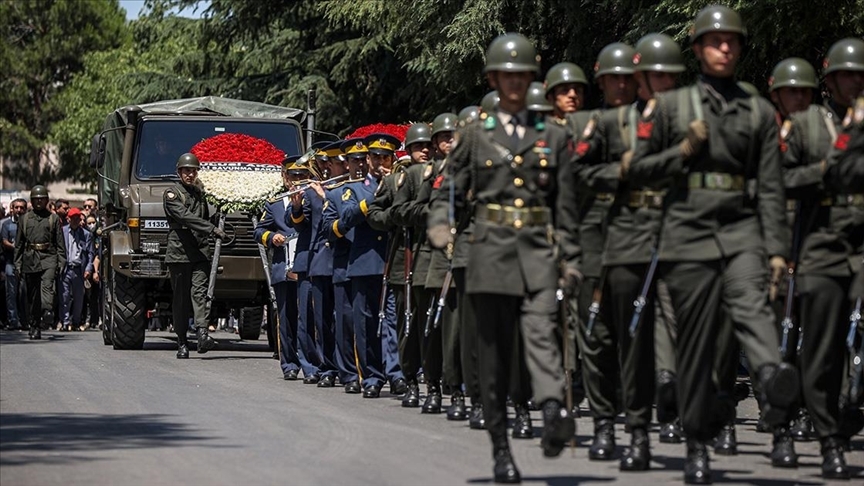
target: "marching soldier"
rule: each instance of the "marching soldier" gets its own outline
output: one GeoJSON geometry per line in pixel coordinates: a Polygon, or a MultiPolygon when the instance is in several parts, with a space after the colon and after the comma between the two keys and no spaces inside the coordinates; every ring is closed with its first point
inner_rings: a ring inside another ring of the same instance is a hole
{"type": "Polygon", "coordinates": [[[187,153],[179,157],[176,167],[180,180],[163,193],[163,204],[169,226],[165,260],[168,266],[174,298],[172,304],[172,318],[175,331],[178,337],[177,359],[188,359],[187,331],[190,313],[192,314],[197,331],[197,353],[202,354],[216,347],[216,342],[208,333],[206,298],[211,267],[208,236],[225,240],[225,232],[212,224],[209,220],[211,215],[198,178],[199,162],[195,154],[187,153]]]}
{"type": "Polygon", "coordinates": [[[605,112],[593,112],[580,135],[577,152],[580,158],[575,169],[579,186],[584,189],[578,203],[574,200],[569,203],[578,206],[581,216],[579,231],[580,244],[582,248],[582,270],[586,279],[579,297],[578,311],[581,317],[579,339],[582,358],[584,383],[594,422],[594,436],[589,451],[590,460],[611,460],[615,450],[614,420],[618,411],[617,396],[619,377],[618,353],[608,299],[602,300],[606,272],[602,268],[602,257],[608,222],[618,186],[619,171],[618,166],[627,150],[628,137],[622,134],[624,124],[628,122],[627,107],[636,99],[636,85],[633,60],[635,52],[631,46],[621,43],[613,43],[603,48],[599,54],[595,68],[595,77],[604,94],[605,112]],[[597,139],[609,137],[603,149],[588,153],[600,125],[612,128],[601,133],[597,139]]]}
{"type": "Polygon", "coordinates": [[[56,277],[66,264],[66,251],[60,218],[47,209],[48,199],[48,191],[43,185],[36,185],[31,189],[30,200],[33,210],[22,215],[19,219],[17,236],[15,240],[15,271],[19,279],[23,279],[25,283],[29,326],[29,338],[33,340],[41,340],[41,328],[53,326],[54,320],[53,307],[56,277]]]}
{"type": "Polygon", "coordinates": [[[701,68],[700,80],[692,86],[657,95],[654,109],[640,120],[637,132],[639,143],[629,172],[631,182],[655,186],[669,180],[659,242],[659,275],[668,285],[677,323],[678,400],[682,426],[688,442],[684,474],[686,483],[701,484],[712,482],[706,443],[714,438],[734,411],[734,404],[719,399],[711,379],[717,335],[722,325],[721,302],[757,376],[757,384],[763,399],[763,418],[774,427],[784,424],[798,388],[798,377],[793,367],[781,362],[766,285],[770,271],[777,279],[785,269],[789,238],[784,209],[784,199],[776,125],[770,105],[763,99],[749,95],[735,82],[734,73],[747,34],[738,14],[725,6],[709,6],[697,13],[690,39],[701,68]]]}
{"type": "MultiPolygon", "coordinates": [[[[283,379],[291,381],[297,380],[301,367],[301,359],[297,349],[297,321],[298,317],[296,277],[289,266],[291,259],[289,253],[289,240],[296,237],[296,230],[286,223],[286,215],[291,209],[291,198],[287,197],[269,202],[265,205],[264,212],[254,231],[254,239],[273,251],[270,265],[271,283],[275,294],[278,318],[278,352],[283,379]]],[[[285,190],[292,187],[287,164],[293,164],[293,158],[286,158],[283,162],[282,177],[285,190]]]]}
{"type": "MultiPolygon", "coordinates": [[[[478,332],[479,372],[486,423],[493,446],[495,482],[516,483],[521,479],[510,452],[506,431],[506,398],[511,377],[519,365],[511,360],[514,348],[523,343],[535,399],[541,404],[545,428],[541,443],[546,457],[556,457],[575,433],[575,423],[563,405],[564,381],[560,352],[554,338],[557,309],[556,295],[561,267],[556,264],[554,221],[562,231],[558,237],[571,238],[575,229],[575,211],[558,202],[571,200],[562,196],[573,190],[572,176],[559,170],[571,156],[565,131],[554,125],[546,125],[544,117],[525,110],[525,94],[538,69],[535,49],[528,39],[518,34],[506,34],[494,39],[487,51],[485,72],[490,83],[500,95],[498,109],[486,115],[481,122],[466,126],[448,164],[451,168],[441,187],[452,182],[455,210],[462,210],[469,192],[475,204],[475,224],[466,272],[466,290],[474,306],[478,332]]],[[[433,246],[443,248],[452,237],[446,206],[436,205],[430,213],[428,235],[433,246]]],[[[578,255],[563,255],[566,286],[573,289],[580,278],[575,266],[578,255]]]]}
{"type": "Polygon", "coordinates": [[[849,125],[855,97],[864,90],[864,40],[849,38],[838,41],[829,49],[824,62],[824,78],[831,99],[823,106],[811,106],[808,110],[793,115],[789,124],[784,126],[786,150],[784,160],[786,185],[789,197],[799,202],[801,209],[801,249],[797,268],[802,332],[804,336],[800,357],[803,380],[803,396],[821,444],[823,478],[831,479],[849,479],[850,473],[845,461],[844,451],[849,439],[857,430],[848,430],[841,408],[841,395],[845,354],[837,351],[842,345],[846,330],[849,290],[854,273],[860,266],[861,231],[864,199],[860,194],[826,188],[822,181],[831,147],[845,142],[838,136],[844,122],[849,125]]]}
{"type": "MultiPolygon", "coordinates": [[[[326,199],[323,208],[323,226],[327,231],[327,237],[333,252],[333,268],[334,332],[336,344],[340,383],[344,386],[345,394],[359,394],[361,389],[355,356],[353,316],[351,296],[351,282],[347,275],[348,265],[353,238],[353,228],[345,233],[339,232],[339,219],[342,209],[342,193],[347,182],[340,182],[325,190],[326,199]]],[[[341,148],[343,141],[337,141],[324,148],[328,155],[327,166],[330,176],[335,177],[348,173],[348,165],[341,148]]]]}
{"type": "Polygon", "coordinates": [[[547,100],[553,107],[552,117],[554,122],[564,126],[568,125],[568,115],[581,110],[584,104],[585,92],[588,82],[583,70],[575,64],[568,62],[562,62],[551,67],[545,76],[545,96],[547,100]]]}

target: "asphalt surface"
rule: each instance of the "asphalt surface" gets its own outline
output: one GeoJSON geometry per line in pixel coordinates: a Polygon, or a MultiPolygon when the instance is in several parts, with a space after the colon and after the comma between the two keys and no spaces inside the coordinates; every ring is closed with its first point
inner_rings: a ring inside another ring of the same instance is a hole
{"type": "MultiPolygon", "coordinates": [[[[115,351],[102,343],[101,332],[43,333],[43,341],[27,341],[27,333],[2,331],[0,335],[0,485],[18,485],[261,484],[322,485],[491,484],[491,448],[487,433],[468,429],[467,422],[448,422],[444,416],[422,415],[418,409],[403,409],[400,401],[385,391],[378,400],[343,393],[341,388],[323,389],[297,381],[283,381],[281,371],[267,350],[265,336],[258,342],[241,342],[232,334],[215,333],[221,349],[183,361],[175,360],[175,344],[167,333],[148,333],[144,351],[115,351]]],[[[649,473],[620,473],[617,461],[593,462],[586,458],[592,427],[583,401],[583,417],[578,420],[577,447],[555,459],[543,459],[538,439],[511,441],[515,458],[526,484],[566,485],[585,484],[682,484],[684,445],[661,445],[652,431],[652,464],[649,473]]],[[[818,442],[796,443],[801,465],[798,469],[782,470],[769,467],[770,435],[755,433],[756,402],[751,398],[740,404],[738,425],[739,455],[730,457],[711,455],[715,482],[733,484],[821,484],[818,442]]],[[[864,477],[864,437],[858,435],[847,458],[855,477],[850,484],[861,484],[864,477]]],[[[629,439],[620,422],[616,428],[620,454],[629,439]]],[[[535,434],[539,437],[542,423],[538,413],[533,411],[535,434]]]]}

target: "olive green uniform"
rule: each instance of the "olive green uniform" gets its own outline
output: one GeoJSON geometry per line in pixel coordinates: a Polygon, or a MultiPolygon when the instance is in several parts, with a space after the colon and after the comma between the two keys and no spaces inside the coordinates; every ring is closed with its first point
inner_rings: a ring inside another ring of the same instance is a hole
{"type": "Polygon", "coordinates": [[[208,238],[215,227],[209,220],[210,212],[202,190],[199,185],[190,186],[178,183],[165,191],[163,195],[163,204],[169,226],[165,261],[168,265],[173,293],[172,312],[173,323],[179,344],[184,345],[187,339],[188,319],[191,312],[197,329],[207,329],[208,321],[206,296],[208,288],[211,261],[208,238]]]}
{"type": "Polygon", "coordinates": [[[52,326],[54,321],[53,310],[56,276],[66,265],[66,250],[60,218],[46,209],[39,211],[29,211],[20,217],[18,229],[18,233],[15,243],[15,268],[25,283],[29,325],[32,331],[40,325],[44,327],[52,326]]]}

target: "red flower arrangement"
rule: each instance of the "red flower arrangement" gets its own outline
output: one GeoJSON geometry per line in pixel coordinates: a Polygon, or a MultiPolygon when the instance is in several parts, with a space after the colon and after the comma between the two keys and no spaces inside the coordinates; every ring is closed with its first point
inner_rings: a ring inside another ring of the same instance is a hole
{"type": "Polygon", "coordinates": [[[194,145],[190,150],[202,162],[234,162],[255,163],[273,165],[281,165],[285,156],[283,152],[267,141],[259,138],[237,133],[225,133],[204,139],[194,145]]]}
{"type": "MultiPolygon", "coordinates": [[[[378,123],[360,127],[346,137],[346,139],[355,138],[364,138],[369,135],[376,133],[385,133],[396,137],[400,142],[404,142],[407,131],[411,124],[403,124],[399,125],[395,124],[384,124],[378,123]]],[[[397,158],[406,154],[406,152],[402,150],[397,150],[396,153],[397,158]]]]}

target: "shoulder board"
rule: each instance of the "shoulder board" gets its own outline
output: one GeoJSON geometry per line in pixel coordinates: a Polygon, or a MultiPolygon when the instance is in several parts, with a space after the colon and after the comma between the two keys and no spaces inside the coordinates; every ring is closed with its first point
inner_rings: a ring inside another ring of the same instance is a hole
{"type": "Polygon", "coordinates": [[[786,140],[788,136],[791,131],[793,124],[791,120],[787,119],[783,123],[780,130],[780,136],[782,140],[786,140]]]}
{"type": "Polygon", "coordinates": [[[423,180],[428,180],[431,176],[433,172],[433,163],[430,163],[426,165],[426,166],[423,173],[423,180]]]}
{"type": "Polygon", "coordinates": [[[347,201],[350,199],[351,195],[351,190],[350,188],[346,188],[342,195],[342,201],[347,201]]]}
{"type": "Polygon", "coordinates": [[[396,182],[396,187],[399,188],[401,187],[405,180],[405,171],[401,171],[403,172],[400,172],[396,182]]]}
{"type": "Polygon", "coordinates": [[[590,139],[593,135],[595,131],[597,123],[596,116],[592,116],[588,121],[582,133],[582,139],[590,139]]]}
{"type": "Polygon", "coordinates": [[[642,113],[642,119],[649,119],[653,115],[656,105],[656,100],[652,97],[647,103],[645,108],[642,113]]]}

